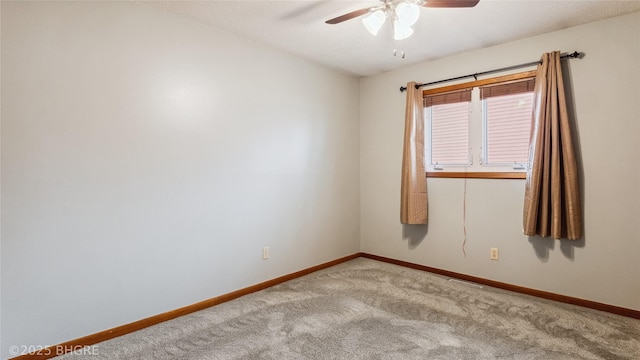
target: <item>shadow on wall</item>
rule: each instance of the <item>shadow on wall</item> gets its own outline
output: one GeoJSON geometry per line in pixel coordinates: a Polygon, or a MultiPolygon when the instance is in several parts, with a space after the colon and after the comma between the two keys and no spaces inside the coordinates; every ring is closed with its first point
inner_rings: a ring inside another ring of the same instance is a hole
{"type": "Polygon", "coordinates": [[[559,247],[565,257],[573,262],[575,255],[575,248],[584,248],[586,243],[585,236],[578,240],[567,240],[565,239],[557,240],[550,238],[544,238],[537,236],[530,236],[528,239],[535,251],[536,255],[541,261],[546,263],[549,259],[549,253],[556,247],[556,242],[560,243],[559,247]]]}
{"type": "Polygon", "coordinates": [[[407,240],[409,249],[416,249],[425,238],[428,232],[428,224],[412,225],[406,224],[402,224],[402,236],[403,240],[407,240]]]}

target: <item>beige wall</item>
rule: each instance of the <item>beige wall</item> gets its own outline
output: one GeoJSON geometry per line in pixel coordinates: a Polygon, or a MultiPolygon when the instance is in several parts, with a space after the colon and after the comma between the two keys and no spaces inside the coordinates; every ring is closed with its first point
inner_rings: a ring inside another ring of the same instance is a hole
{"type": "Polygon", "coordinates": [[[640,12],[629,15],[421,64],[400,70],[362,79],[360,96],[361,114],[361,249],[365,252],[517,285],[624,307],[640,310],[640,170],[638,158],[640,145],[640,12]],[[404,98],[397,88],[409,81],[427,82],[536,60],[542,53],[554,50],[569,51],[578,50],[586,54],[582,60],[569,60],[566,69],[571,85],[571,106],[575,115],[583,175],[585,238],[575,242],[533,238],[522,235],[521,224],[524,180],[467,180],[467,241],[463,255],[463,207],[464,179],[428,179],[429,207],[429,228],[401,226],[399,222],[399,197],[404,98]],[[496,262],[489,259],[489,247],[499,247],[501,259],[496,262]]]}
{"type": "Polygon", "coordinates": [[[177,308],[354,253],[359,250],[359,129],[358,80],[208,27],[131,2],[2,2],[2,220],[1,237],[2,293],[2,359],[8,356],[9,346],[56,344],[177,308]],[[262,261],[262,246],[271,246],[271,260],[262,261]]]}

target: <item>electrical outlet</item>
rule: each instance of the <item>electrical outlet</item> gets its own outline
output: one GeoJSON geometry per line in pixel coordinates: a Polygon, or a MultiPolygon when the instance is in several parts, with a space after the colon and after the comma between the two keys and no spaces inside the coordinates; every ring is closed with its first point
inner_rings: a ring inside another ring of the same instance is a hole
{"type": "Polygon", "coordinates": [[[263,260],[269,259],[270,255],[270,250],[268,246],[264,246],[266,247],[263,247],[263,251],[262,252],[263,256],[263,260]]]}
{"type": "Polygon", "coordinates": [[[490,259],[493,260],[498,260],[499,258],[499,252],[498,248],[490,248],[490,259]]]}

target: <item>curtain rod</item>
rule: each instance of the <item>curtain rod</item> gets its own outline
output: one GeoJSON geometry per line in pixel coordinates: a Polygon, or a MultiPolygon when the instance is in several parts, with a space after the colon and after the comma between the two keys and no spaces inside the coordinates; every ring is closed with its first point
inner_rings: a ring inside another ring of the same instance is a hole
{"type": "MultiPolygon", "coordinates": [[[[500,68],[486,71],[478,73],[465,75],[447,79],[426,83],[420,84],[416,84],[414,88],[418,89],[424,86],[437,84],[452,81],[466,78],[473,77],[477,80],[477,77],[482,75],[509,70],[541,64],[542,60],[526,63],[500,68]]],[[[560,55],[560,59],[575,58],[579,58],[582,53],[575,51],[572,53],[560,55]]],[[[407,89],[405,86],[401,86],[399,91],[403,92],[407,89]]]]}

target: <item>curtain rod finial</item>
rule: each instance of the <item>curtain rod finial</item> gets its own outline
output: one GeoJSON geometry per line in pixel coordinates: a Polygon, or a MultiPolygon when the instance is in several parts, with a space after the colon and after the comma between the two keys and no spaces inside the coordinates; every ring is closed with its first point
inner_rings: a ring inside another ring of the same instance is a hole
{"type": "MultiPolygon", "coordinates": [[[[424,84],[415,84],[415,89],[417,90],[421,88],[424,84]]],[[[403,86],[400,87],[400,92],[403,92],[407,90],[407,87],[403,86]]]]}

